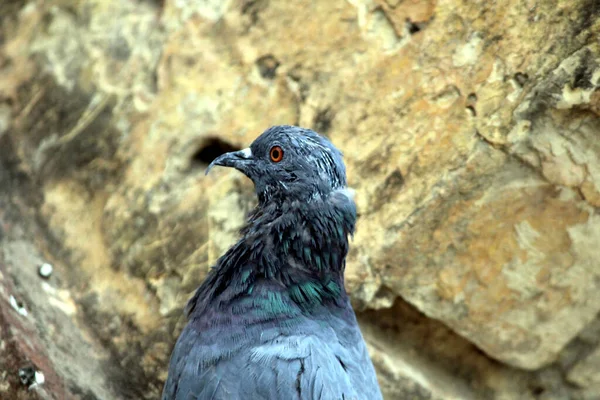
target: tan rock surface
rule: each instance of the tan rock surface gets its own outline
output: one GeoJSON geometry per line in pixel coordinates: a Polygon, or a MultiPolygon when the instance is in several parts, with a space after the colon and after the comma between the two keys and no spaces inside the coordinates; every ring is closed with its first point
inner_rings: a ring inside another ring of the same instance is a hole
{"type": "Polygon", "coordinates": [[[171,346],[183,322],[181,309],[217,257],[235,240],[236,231],[253,202],[251,184],[235,171],[218,171],[205,178],[203,171],[215,154],[248,145],[267,126],[285,123],[311,127],[331,138],[345,153],[350,185],[356,189],[360,218],[347,269],[347,283],[388,398],[593,398],[593,372],[595,344],[577,345],[600,311],[600,136],[600,6],[594,1],[479,1],[353,0],[285,2],[264,0],[192,1],[50,0],[26,3],[11,1],[0,4],[0,140],[13,146],[18,161],[10,165],[31,180],[31,199],[24,199],[51,242],[50,251],[66,271],[64,286],[76,304],[76,314],[130,377],[137,397],[157,398],[171,346]]]}

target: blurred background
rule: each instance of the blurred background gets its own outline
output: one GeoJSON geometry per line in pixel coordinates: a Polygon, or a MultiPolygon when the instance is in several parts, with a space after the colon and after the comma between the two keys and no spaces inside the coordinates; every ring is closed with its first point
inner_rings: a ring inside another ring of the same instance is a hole
{"type": "Polygon", "coordinates": [[[350,186],[355,187],[360,219],[347,265],[346,282],[387,399],[600,399],[600,96],[600,3],[596,0],[322,0],[316,1],[245,0],[1,0],[0,5],[0,399],[158,399],[172,346],[185,321],[181,310],[214,261],[229,247],[254,200],[251,182],[236,171],[218,169],[205,178],[205,167],[220,153],[245,147],[265,129],[280,123],[312,128],[331,139],[345,154],[350,186]],[[19,379],[19,369],[43,372],[46,383],[30,391],[19,379]],[[44,261],[54,266],[50,278],[41,277],[37,270],[44,261]]]}

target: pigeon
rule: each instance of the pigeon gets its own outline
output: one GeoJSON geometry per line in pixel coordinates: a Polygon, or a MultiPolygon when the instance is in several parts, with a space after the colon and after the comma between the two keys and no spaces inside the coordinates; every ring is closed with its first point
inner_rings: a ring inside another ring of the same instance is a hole
{"type": "Polygon", "coordinates": [[[163,389],[162,400],[256,399],[355,400],[376,400],[382,398],[375,371],[344,285],[344,273],[349,244],[348,237],[355,233],[356,207],[351,189],[346,185],[346,172],[341,152],[327,139],[312,130],[294,126],[280,125],[267,129],[246,149],[220,155],[207,167],[206,174],[215,166],[233,167],[253,181],[258,201],[240,232],[241,238],[218,261],[185,307],[187,322],[172,351],[167,380],[163,389]]]}

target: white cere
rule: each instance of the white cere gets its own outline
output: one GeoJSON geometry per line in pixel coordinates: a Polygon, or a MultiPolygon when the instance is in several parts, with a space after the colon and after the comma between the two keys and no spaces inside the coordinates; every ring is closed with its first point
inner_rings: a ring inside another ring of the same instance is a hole
{"type": "Polygon", "coordinates": [[[47,263],[43,263],[39,268],[39,270],[38,271],[40,276],[44,278],[48,278],[52,275],[53,271],[53,267],[51,264],[47,263]]]}
{"type": "Polygon", "coordinates": [[[246,158],[250,158],[252,156],[252,152],[250,148],[246,148],[242,150],[241,151],[242,155],[246,158]]]}
{"type": "Polygon", "coordinates": [[[12,294],[9,299],[10,305],[21,315],[26,317],[28,314],[27,310],[23,306],[19,304],[15,297],[12,294]]]}

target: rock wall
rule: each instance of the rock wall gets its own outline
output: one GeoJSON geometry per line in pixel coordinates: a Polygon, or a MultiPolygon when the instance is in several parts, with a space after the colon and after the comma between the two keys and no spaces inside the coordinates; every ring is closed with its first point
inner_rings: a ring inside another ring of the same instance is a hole
{"type": "Polygon", "coordinates": [[[115,0],[6,0],[0,3],[0,196],[0,333],[0,396],[99,399],[158,398],[171,348],[184,322],[181,309],[217,257],[230,245],[253,200],[251,184],[237,172],[219,170],[205,178],[204,168],[217,154],[247,145],[268,126],[285,123],[310,127],[329,137],[345,154],[350,184],[356,189],[360,218],[347,269],[347,283],[387,399],[600,399],[600,249],[600,3],[596,0],[561,1],[355,0],[342,1],[196,0],[129,1],[115,0]],[[18,368],[28,363],[46,371],[47,383],[30,391],[18,382],[18,368]],[[46,282],[34,272],[41,261],[52,261],[56,273],[46,282]],[[30,311],[25,317],[10,306],[10,295],[17,296],[30,311]]]}

